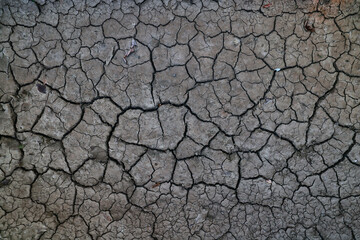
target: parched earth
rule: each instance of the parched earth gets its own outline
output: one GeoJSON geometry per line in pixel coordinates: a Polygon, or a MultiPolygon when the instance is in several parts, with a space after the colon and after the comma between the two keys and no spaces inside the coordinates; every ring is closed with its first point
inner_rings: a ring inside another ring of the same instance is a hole
{"type": "Polygon", "coordinates": [[[360,239],[360,0],[218,0],[144,0],[85,0],[0,0],[0,239],[335,239],[360,239]],[[125,60],[134,39],[137,45],[125,60]]]}

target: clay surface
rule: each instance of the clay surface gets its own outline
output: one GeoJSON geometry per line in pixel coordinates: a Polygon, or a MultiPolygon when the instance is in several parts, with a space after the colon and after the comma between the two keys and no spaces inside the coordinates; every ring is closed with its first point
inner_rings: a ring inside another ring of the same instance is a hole
{"type": "Polygon", "coordinates": [[[70,0],[0,0],[0,239],[275,239],[360,239],[360,0],[352,0],[70,0]]]}

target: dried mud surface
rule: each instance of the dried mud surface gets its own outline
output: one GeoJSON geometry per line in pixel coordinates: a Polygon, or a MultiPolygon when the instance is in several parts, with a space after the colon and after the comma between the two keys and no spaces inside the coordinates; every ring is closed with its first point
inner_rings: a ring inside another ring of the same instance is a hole
{"type": "Polygon", "coordinates": [[[360,0],[309,0],[186,0],[125,0],[121,1],[99,0],[0,0],[0,239],[337,239],[360,239],[360,0]],[[138,44],[124,62],[123,57],[129,50],[133,38],[138,44]]]}

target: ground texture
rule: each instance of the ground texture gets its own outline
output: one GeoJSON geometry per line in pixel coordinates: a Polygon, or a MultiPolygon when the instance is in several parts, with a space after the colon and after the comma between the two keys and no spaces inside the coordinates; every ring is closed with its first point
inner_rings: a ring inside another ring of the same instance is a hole
{"type": "Polygon", "coordinates": [[[353,0],[336,1],[282,0],[193,1],[165,0],[132,1],[68,0],[52,1],[0,0],[0,239],[360,239],[360,2],[353,0]],[[132,39],[137,40],[135,51],[124,60],[125,54],[130,50],[132,39]]]}

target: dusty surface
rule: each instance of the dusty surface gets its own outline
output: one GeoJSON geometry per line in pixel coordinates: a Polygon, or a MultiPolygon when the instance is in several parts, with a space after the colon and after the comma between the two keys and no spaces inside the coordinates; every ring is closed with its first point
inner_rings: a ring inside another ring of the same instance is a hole
{"type": "Polygon", "coordinates": [[[132,1],[68,0],[52,1],[0,0],[0,239],[360,239],[360,2],[356,0],[335,1],[283,0],[266,1],[254,0],[223,1],[197,0],[132,1]],[[123,57],[130,49],[132,37],[138,42],[135,52],[129,55],[126,64],[123,57]]]}

